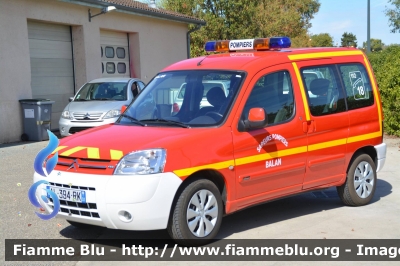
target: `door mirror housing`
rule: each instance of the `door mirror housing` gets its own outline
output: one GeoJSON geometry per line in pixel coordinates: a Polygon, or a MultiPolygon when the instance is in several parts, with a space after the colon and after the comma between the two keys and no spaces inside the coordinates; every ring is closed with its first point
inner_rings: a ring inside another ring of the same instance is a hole
{"type": "Polygon", "coordinates": [[[249,111],[248,119],[244,121],[246,131],[247,130],[249,130],[263,128],[268,124],[268,120],[266,112],[264,109],[265,108],[251,108],[249,111]]]}
{"type": "Polygon", "coordinates": [[[121,114],[124,113],[127,108],[127,105],[122,105],[121,108],[121,114]]]}
{"type": "Polygon", "coordinates": [[[75,97],[69,97],[69,102],[72,102],[74,98],[75,97]]]}

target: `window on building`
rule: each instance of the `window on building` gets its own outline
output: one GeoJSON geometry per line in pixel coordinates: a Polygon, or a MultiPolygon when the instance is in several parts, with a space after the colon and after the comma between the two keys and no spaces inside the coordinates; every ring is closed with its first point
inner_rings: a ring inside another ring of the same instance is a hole
{"type": "Polygon", "coordinates": [[[126,64],[124,63],[118,63],[117,65],[117,69],[118,73],[122,74],[126,73],[126,64]]]}
{"type": "Polygon", "coordinates": [[[106,72],[109,74],[111,74],[115,73],[115,64],[112,62],[107,62],[106,65],[106,72]]]}
{"type": "Polygon", "coordinates": [[[107,58],[114,58],[114,48],[112,47],[107,46],[106,48],[105,46],[105,54],[107,58]]]}
{"type": "Polygon", "coordinates": [[[125,49],[121,47],[118,47],[116,50],[117,57],[122,59],[125,58],[125,49]]]}

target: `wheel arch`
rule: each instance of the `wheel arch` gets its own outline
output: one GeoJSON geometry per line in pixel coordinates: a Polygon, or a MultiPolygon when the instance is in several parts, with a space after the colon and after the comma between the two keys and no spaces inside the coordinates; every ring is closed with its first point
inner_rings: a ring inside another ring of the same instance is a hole
{"type": "Polygon", "coordinates": [[[186,178],[180,185],[178,189],[175,194],[173,201],[170,208],[169,217],[169,221],[171,220],[173,209],[180,195],[185,188],[191,183],[197,180],[203,179],[208,180],[209,180],[214,183],[217,187],[221,194],[223,205],[223,214],[225,214],[225,209],[227,197],[226,193],[226,182],[224,176],[218,171],[214,169],[203,169],[191,174],[191,175],[186,178]]]}
{"type": "Polygon", "coordinates": [[[347,168],[346,173],[348,172],[351,165],[355,158],[361,154],[366,154],[371,157],[376,167],[377,163],[377,154],[375,148],[372,146],[364,146],[355,151],[352,156],[348,164],[347,168]]]}

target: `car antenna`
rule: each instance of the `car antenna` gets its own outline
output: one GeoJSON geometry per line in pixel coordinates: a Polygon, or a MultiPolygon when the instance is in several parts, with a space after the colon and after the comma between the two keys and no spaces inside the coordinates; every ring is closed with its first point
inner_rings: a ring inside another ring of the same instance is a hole
{"type": "Polygon", "coordinates": [[[200,66],[202,62],[207,58],[205,57],[209,57],[208,56],[207,54],[204,58],[197,63],[197,66],[200,66]]]}

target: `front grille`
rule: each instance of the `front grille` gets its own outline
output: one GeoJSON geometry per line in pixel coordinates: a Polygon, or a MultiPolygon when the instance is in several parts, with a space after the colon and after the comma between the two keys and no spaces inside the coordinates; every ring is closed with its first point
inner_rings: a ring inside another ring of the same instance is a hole
{"type": "Polygon", "coordinates": [[[91,113],[79,112],[75,112],[71,115],[77,120],[99,120],[103,113],[91,113]]]}
{"type": "MultiPolygon", "coordinates": [[[[74,203],[76,202],[64,201],[60,201],[60,212],[70,214],[95,218],[100,218],[98,212],[91,210],[97,210],[95,207],[94,209],[90,208],[86,208],[86,210],[82,210],[74,208],[70,208],[70,207],[74,207],[76,206],[71,206],[72,204],[70,203],[74,203]]],[[[50,197],[49,200],[51,203],[51,205],[48,205],[52,208],[54,208],[53,203],[53,201],[50,197]]],[[[96,207],[96,204],[94,203],[85,203],[88,204],[84,207],[88,207],[89,204],[93,205],[96,207]]],[[[79,208],[83,208],[81,207],[76,207],[79,208]]]]}
{"type": "Polygon", "coordinates": [[[79,186],[77,186],[71,185],[73,186],[71,186],[67,184],[63,184],[57,183],[49,182],[50,185],[60,187],[70,188],[75,189],[86,190],[90,190],[94,191],[97,190],[93,187],[79,186]]]}
{"type": "Polygon", "coordinates": [[[72,134],[88,129],[93,128],[91,127],[72,127],[69,129],[69,133],[72,134]]]}
{"type": "MultiPolygon", "coordinates": [[[[80,168],[92,169],[101,170],[113,169],[114,168],[109,166],[110,160],[96,159],[90,159],[80,158],[75,159],[67,157],[61,156],[59,156],[59,161],[58,159],[57,165],[64,166],[68,170],[72,169],[76,171],[80,168]]],[[[89,190],[94,190],[94,188],[79,187],[82,188],[80,189],[89,190]]],[[[75,186],[74,186],[71,186],[71,188],[79,188],[75,186]]],[[[69,185],[65,185],[63,186],[69,187],[69,185]]]]}

